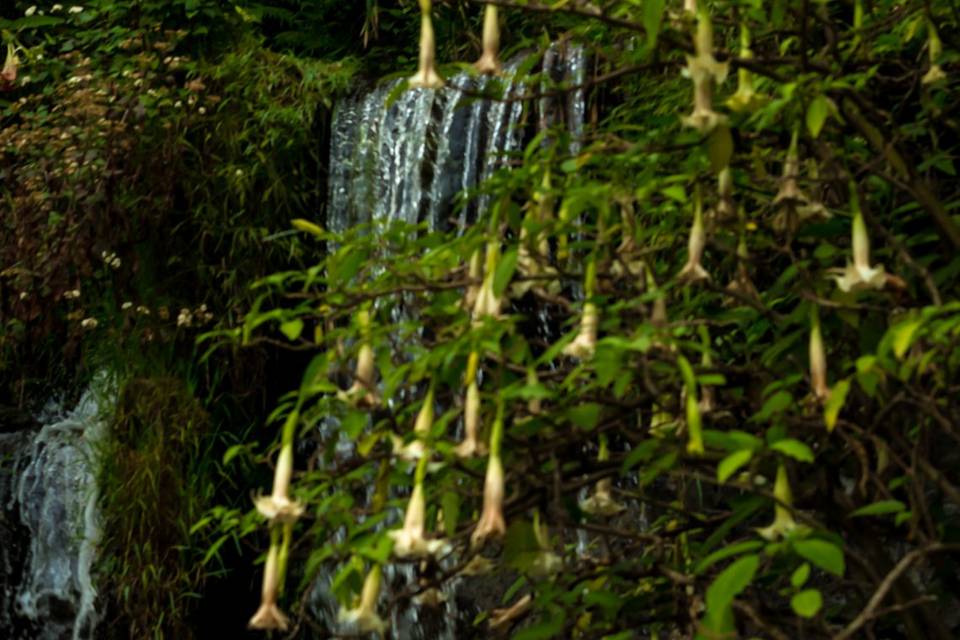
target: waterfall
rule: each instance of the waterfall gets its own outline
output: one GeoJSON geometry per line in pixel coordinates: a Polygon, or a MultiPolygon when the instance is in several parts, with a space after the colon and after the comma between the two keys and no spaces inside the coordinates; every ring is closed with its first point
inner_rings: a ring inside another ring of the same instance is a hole
{"type": "Polygon", "coordinates": [[[563,123],[571,134],[571,152],[577,152],[585,118],[585,101],[583,89],[562,93],[550,90],[556,82],[582,85],[586,66],[586,56],[580,47],[555,45],[547,49],[542,66],[543,88],[548,95],[534,102],[521,99],[532,92],[525,82],[515,80],[515,75],[528,56],[518,56],[505,64],[503,78],[478,77],[464,72],[449,79],[443,90],[402,89],[405,79],[379,83],[373,89],[340,101],[335,107],[331,137],[326,225],[333,231],[342,231],[357,224],[402,221],[412,224],[425,223],[432,229],[464,228],[488,204],[482,197],[455,213],[456,195],[481,183],[506,163],[510,154],[520,151],[529,129],[524,122],[535,122],[542,128],[563,123]],[[482,99],[476,96],[495,94],[500,87],[503,100],[482,99]]]}
{"type": "Polygon", "coordinates": [[[2,538],[22,547],[2,554],[4,574],[0,580],[0,626],[11,640],[84,640],[92,638],[98,619],[95,588],[92,575],[100,529],[94,459],[96,444],[104,429],[98,396],[89,389],[71,411],[65,411],[61,403],[50,402],[37,417],[39,429],[0,434],[0,489],[4,520],[0,528],[2,538]]]}
{"type": "MultiPolygon", "coordinates": [[[[458,203],[458,195],[481,184],[509,162],[510,156],[521,151],[533,132],[562,126],[569,135],[569,152],[574,155],[580,151],[586,113],[585,90],[557,91],[558,82],[578,87],[584,83],[587,58],[582,48],[568,44],[556,44],[548,48],[540,64],[540,84],[532,87],[515,77],[529,55],[518,56],[505,64],[502,78],[480,78],[464,72],[449,79],[442,90],[403,90],[404,80],[386,81],[337,103],[332,124],[325,226],[338,233],[358,224],[379,225],[399,221],[439,230],[463,229],[477,219],[489,204],[482,195],[468,203],[458,203]],[[499,93],[503,99],[493,100],[477,97],[499,93]],[[543,94],[537,99],[526,99],[533,94],[543,94]]],[[[491,585],[490,580],[503,582],[503,576],[484,578],[458,578],[443,585],[442,603],[421,606],[413,603],[394,608],[390,622],[392,637],[444,639],[484,637],[484,630],[472,627],[473,618],[484,609],[501,606],[498,597],[510,583],[491,585]]],[[[339,629],[336,620],[337,603],[330,591],[336,567],[324,564],[314,578],[310,592],[310,613],[332,631],[339,629]]],[[[414,565],[392,563],[385,566],[381,604],[418,579],[414,565]]],[[[391,528],[403,521],[403,511],[395,511],[376,528],[391,528]]],[[[322,427],[321,441],[338,442],[329,430],[336,427],[326,420],[322,427]]],[[[349,457],[354,451],[337,446],[337,456],[349,457]]],[[[449,569],[456,563],[449,557],[441,568],[449,569]]],[[[390,313],[403,313],[397,306],[390,313]]]]}

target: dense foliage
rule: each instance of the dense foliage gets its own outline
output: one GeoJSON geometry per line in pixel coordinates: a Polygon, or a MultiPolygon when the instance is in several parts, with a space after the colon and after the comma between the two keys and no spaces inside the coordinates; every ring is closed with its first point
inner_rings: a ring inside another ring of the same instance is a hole
{"type": "MultiPolygon", "coordinates": [[[[299,635],[377,630],[397,609],[438,606],[438,590],[457,581],[487,581],[496,591],[471,622],[476,636],[592,637],[951,638],[958,634],[957,599],[960,318],[960,192],[955,179],[957,14],[947,2],[748,0],[543,3],[501,0],[503,47],[535,51],[561,37],[590,51],[590,125],[575,154],[563,130],[543,130],[481,190],[491,205],[469,229],[375,224],[336,234],[323,228],[317,150],[325,117],[316,113],[359,67],[373,73],[408,72],[416,65],[417,7],[369,1],[353,13],[328,2],[208,3],[103,2],[93,15],[67,14],[53,23],[8,16],[25,53],[59,45],[43,91],[21,87],[3,108],[3,206],[13,214],[2,234],[5,338],[33,329],[52,304],[75,323],[94,314],[64,311],[78,282],[105,282],[117,309],[127,291],[159,292],[194,315],[202,298],[180,302],[189,282],[222,314],[201,342],[210,359],[238,344],[303,368],[265,421],[283,433],[266,452],[278,471],[272,495],[212,509],[192,532],[218,536],[207,563],[236,541],[267,547],[265,599],[277,598],[299,635]],[[180,28],[185,74],[164,71],[172,51],[97,44],[100,58],[63,46],[70,19],[155,33],[180,28]],[[125,265],[147,254],[117,250],[150,228],[178,231],[154,263],[163,275],[123,292],[108,249],[125,265]],[[309,600],[328,573],[345,623],[319,619],[309,600]],[[411,565],[418,579],[386,593],[385,567],[411,565]],[[72,84],[58,67],[89,70],[72,84]],[[272,240],[292,220],[299,236],[272,240]],[[294,56],[352,57],[343,64],[294,56]],[[124,101],[145,123],[131,127],[124,101]],[[207,41],[212,24],[232,25],[207,41]]],[[[481,3],[448,2],[435,7],[440,63],[479,54],[481,3]]],[[[261,432],[227,450],[223,463],[244,501],[266,436],[261,432]]],[[[130,329],[120,312],[105,315],[98,332],[130,329]]],[[[287,627],[284,614],[271,610],[260,626],[287,627]]],[[[530,64],[528,87],[550,84],[530,64]]]]}

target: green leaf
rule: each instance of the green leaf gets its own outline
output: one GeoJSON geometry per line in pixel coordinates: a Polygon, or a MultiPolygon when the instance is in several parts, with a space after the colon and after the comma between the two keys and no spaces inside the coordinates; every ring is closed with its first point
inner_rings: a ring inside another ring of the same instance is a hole
{"type": "Polygon", "coordinates": [[[804,562],[795,570],[791,576],[791,583],[793,587],[798,588],[802,587],[805,584],[809,577],[811,570],[810,563],[804,562]]]}
{"type": "Polygon", "coordinates": [[[751,554],[738,559],[720,573],[706,591],[706,604],[709,611],[717,611],[725,608],[731,604],[734,598],[742,592],[752,581],[760,562],[759,555],[751,554]]]}
{"type": "Polygon", "coordinates": [[[700,574],[714,564],[729,557],[743,553],[756,550],[763,547],[764,543],[756,540],[752,540],[736,544],[730,545],[712,553],[697,564],[694,570],[694,574],[700,574]]]}
{"type": "Polygon", "coordinates": [[[842,577],[845,571],[845,564],[842,550],[834,544],[821,539],[809,539],[795,542],[794,547],[799,555],[822,569],[835,575],[842,577]]]}
{"type": "Polygon", "coordinates": [[[591,430],[596,427],[599,421],[602,407],[597,403],[587,402],[572,408],[567,411],[567,416],[572,423],[578,427],[585,430],[591,430]]]}
{"type": "Polygon", "coordinates": [[[774,415],[784,411],[793,404],[794,400],[793,396],[789,392],[781,390],[774,394],[766,400],[760,411],[755,415],[755,419],[762,422],[767,420],[774,415]]]}
{"type": "Polygon", "coordinates": [[[829,105],[828,100],[824,95],[819,95],[809,104],[806,115],[806,123],[809,131],[814,138],[818,137],[829,114],[829,105]]]}
{"type": "Polygon", "coordinates": [[[718,172],[729,166],[733,151],[733,139],[729,127],[725,126],[718,126],[710,135],[706,144],[708,157],[713,171],[718,172]]]}
{"type": "Polygon", "coordinates": [[[895,354],[898,359],[902,359],[911,345],[917,330],[918,330],[924,322],[920,319],[915,319],[901,323],[890,329],[892,335],[893,349],[895,354]]]}
{"type": "Polygon", "coordinates": [[[298,318],[281,323],[280,331],[291,341],[297,340],[301,335],[304,325],[303,321],[298,318]]]}
{"type": "Polygon", "coordinates": [[[643,16],[642,21],[647,37],[647,49],[652,51],[656,46],[664,12],[665,0],[644,0],[643,5],[643,16]]]}
{"type": "Polygon", "coordinates": [[[727,456],[718,464],[717,471],[717,480],[722,484],[738,470],[752,459],[753,454],[752,450],[747,449],[737,451],[727,456]]]}
{"type": "Polygon", "coordinates": [[[832,431],[835,426],[839,416],[840,411],[844,404],[850,388],[850,379],[844,379],[836,383],[831,391],[824,408],[824,419],[828,431],[832,431]]]}
{"type": "Polygon", "coordinates": [[[494,293],[497,297],[501,296],[513,277],[516,267],[518,259],[518,251],[517,247],[512,247],[500,258],[495,271],[493,285],[494,293]]]}
{"type": "Polygon", "coordinates": [[[800,616],[806,618],[811,618],[817,614],[822,606],[822,597],[819,591],[815,589],[808,589],[795,594],[791,599],[791,608],[800,616]]]}
{"type": "Polygon", "coordinates": [[[858,509],[852,512],[848,517],[855,517],[883,515],[902,512],[905,508],[905,504],[897,500],[882,500],[858,509]]]}
{"type": "Polygon", "coordinates": [[[446,491],[441,498],[441,505],[443,513],[443,524],[445,532],[448,537],[452,537],[456,531],[456,527],[458,520],[461,501],[460,495],[456,492],[452,491],[446,491]]]}
{"type": "Polygon", "coordinates": [[[773,443],[770,448],[802,462],[814,462],[814,455],[812,449],[804,443],[795,439],[787,438],[773,443]]]}

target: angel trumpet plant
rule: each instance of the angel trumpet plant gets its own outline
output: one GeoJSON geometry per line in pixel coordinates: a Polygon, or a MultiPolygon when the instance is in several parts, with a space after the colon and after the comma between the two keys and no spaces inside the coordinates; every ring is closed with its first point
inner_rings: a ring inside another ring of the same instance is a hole
{"type": "Polygon", "coordinates": [[[415,474],[415,482],[405,515],[404,524],[401,529],[387,532],[394,542],[393,554],[400,558],[417,558],[434,557],[445,554],[449,548],[448,542],[441,539],[425,539],[426,502],[424,484],[429,456],[423,455],[418,462],[415,474]]]}
{"type": "Polygon", "coordinates": [[[788,533],[797,527],[791,512],[792,502],[792,494],[787,473],[785,466],[781,462],[778,466],[774,489],[774,497],[776,501],[774,508],[775,512],[774,522],[766,528],[756,529],[760,536],[767,540],[774,541],[788,533]]]}
{"type": "Polygon", "coordinates": [[[497,411],[490,437],[490,454],[485,478],[482,513],[475,529],[471,537],[471,545],[477,547],[489,538],[496,537],[502,537],[506,532],[506,526],[503,514],[503,506],[505,490],[504,485],[504,473],[501,457],[501,448],[504,426],[504,406],[502,398],[498,403],[497,411]]]}
{"type": "Polygon", "coordinates": [[[491,240],[487,245],[485,260],[483,280],[473,308],[473,321],[482,321],[485,317],[498,318],[500,314],[501,301],[494,291],[494,280],[499,260],[500,252],[499,240],[491,240]]]}
{"type": "Polygon", "coordinates": [[[870,243],[865,221],[861,210],[856,185],[850,185],[851,205],[854,215],[852,225],[852,241],[853,263],[848,263],[845,268],[836,268],[831,270],[832,276],[840,289],[844,292],[855,292],[870,289],[882,289],[887,282],[888,277],[882,264],[871,266],[870,261],[870,243]]]}
{"type": "MultiPolygon", "coordinates": [[[[596,482],[593,495],[580,502],[580,509],[586,513],[597,516],[613,516],[623,511],[626,508],[612,497],[612,480],[608,476],[596,482]]],[[[606,436],[601,436],[598,461],[603,462],[609,460],[609,450],[606,436]]]]}
{"type": "Polygon", "coordinates": [[[938,63],[938,60],[942,53],[942,42],[932,21],[927,20],[928,38],[928,51],[930,67],[921,80],[922,84],[927,85],[933,84],[946,79],[946,74],[938,63]]]}
{"type": "Polygon", "coordinates": [[[361,343],[358,353],[353,385],[346,391],[338,391],[338,397],[343,401],[363,407],[371,408],[379,405],[379,396],[376,390],[375,356],[371,343],[371,328],[370,313],[366,308],[357,312],[357,321],[359,328],[361,343]]]}
{"type": "Polygon", "coordinates": [[[479,440],[480,422],[480,398],[477,380],[477,373],[479,365],[479,353],[474,350],[469,355],[466,374],[467,387],[465,401],[463,423],[464,421],[464,440],[455,448],[455,454],[460,457],[471,457],[485,453],[485,445],[479,440]]]}
{"type": "Polygon", "coordinates": [[[686,411],[686,424],[688,432],[687,453],[697,456],[705,454],[705,450],[702,431],[702,420],[697,395],[696,379],[691,366],[686,358],[678,355],[678,363],[684,382],[685,407],[686,411]]]}
{"type": "Polygon", "coordinates": [[[249,629],[286,631],[289,625],[289,621],[285,614],[278,608],[277,601],[279,589],[279,529],[274,526],[271,530],[271,543],[266,560],[263,579],[260,606],[248,623],[249,629]]]}
{"type": "Polygon", "coordinates": [[[576,338],[563,349],[563,354],[583,360],[587,360],[592,357],[596,348],[599,319],[599,312],[595,304],[590,300],[594,293],[596,278],[596,256],[594,252],[589,259],[586,269],[584,288],[584,296],[587,301],[584,304],[579,333],[576,338]]]}
{"type": "Polygon", "coordinates": [[[694,216],[688,241],[688,256],[687,261],[678,275],[679,279],[687,281],[709,280],[710,276],[701,264],[703,253],[706,246],[706,232],[703,219],[702,198],[698,186],[695,193],[694,216]]]}
{"type": "Polygon", "coordinates": [[[6,85],[12,85],[16,80],[18,74],[19,60],[16,47],[13,43],[8,43],[7,47],[6,58],[1,72],[0,70],[0,78],[6,85]]]}
{"type": "Polygon", "coordinates": [[[348,610],[341,609],[338,615],[338,621],[344,624],[352,626],[360,633],[377,633],[383,635],[387,627],[386,622],[377,614],[377,601],[379,597],[381,587],[382,569],[379,564],[374,564],[368,573],[364,582],[358,606],[348,610]]]}
{"type": "Polygon", "coordinates": [[[421,27],[419,61],[418,73],[408,79],[409,86],[413,88],[421,88],[438,89],[444,85],[444,81],[436,70],[435,63],[436,52],[435,37],[431,17],[432,4],[431,0],[419,0],[421,12],[421,27]]]}
{"type": "Polygon", "coordinates": [[[294,522],[302,515],[304,508],[302,503],[289,499],[289,488],[292,476],[293,464],[293,448],[295,432],[299,417],[299,410],[295,409],[288,416],[283,428],[281,443],[281,450],[276,463],[272,492],[269,496],[260,496],[255,499],[255,505],[260,514],[272,523],[281,523],[294,522]]]}
{"type": "MultiPolygon", "coordinates": [[[[733,112],[751,112],[763,105],[766,101],[765,97],[758,94],[754,91],[752,74],[746,67],[740,67],[737,72],[738,82],[737,90],[726,102],[727,107],[733,112]]],[[[750,33],[748,27],[742,23],[740,41],[741,45],[740,54],[741,59],[748,60],[753,58],[753,53],[750,47],[750,33]]]]}
{"type": "Polygon", "coordinates": [[[713,55],[713,29],[707,9],[702,8],[698,11],[696,35],[694,41],[695,56],[687,56],[687,65],[683,74],[690,77],[694,85],[693,98],[693,113],[683,118],[683,125],[696,129],[702,134],[709,133],[718,126],[726,122],[727,117],[713,110],[713,81],[720,85],[726,77],[728,70],[728,64],[717,62],[713,55]]]}
{"type": "Polygon", "coordinates": [[[419,459],[426,454],[426,443],[432,430],[435,413],[434,409],[435,395],[435,382],[431,380],[428,390],[417,416],[413,431],[415,439],[404,447],[401,437],[393,436],[394,450],[399,457],[409,460],[419,459]]]}
{"type": "Polygon", "coordinates": [[[500,63],[498,58],[500,39],[498,12],[496,5],[486,4],[484,12],[484,18],[482,42],[482,55],[474,65],[479,74],[492,75],[500,73],[501,69],[500,63]]]}
{"type": "Polygon", "coordinates": [[[813,394],[818,401],[823,402],[829,397],[830,392],[827,380],[827,365],[818,310],[814,305],[811,310],[810,319],[809,360],[811,383],[813,394]]]}

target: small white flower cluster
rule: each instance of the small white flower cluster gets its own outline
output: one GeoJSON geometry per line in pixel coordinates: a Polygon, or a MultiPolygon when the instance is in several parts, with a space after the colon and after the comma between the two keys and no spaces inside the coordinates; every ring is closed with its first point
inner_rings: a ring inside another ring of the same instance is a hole
{"type": "Polygon", "coordinates": [[[80,13],[85,9],[81,6],[78,6],[74,5],[76,6],[71,6],[68,11],[71,14],[76,14],[80,13]]]}
{"type": "Polygon", "coordinates": [[[81,294],[79,287],[78,289],[69,290],[64,292],[63,297],[67,299],[78,299],[81,294]]]}
{"type": "Polygon", "coordinates": [[[114,269],[118,269],[122,264],[121,259],[117,256],[115,252],[101,251],[101,259],[110,267],[114,269]]]}
{"type": "Polygon", "coordinates": [[[88,317],[81,321],[81,327],[85,329],[95,329],[98,325],[98,320],[92,317],[88,317]]]}
{"type": "Polygon", "coordinates": [[[182,308],[178,314],[177,323],[177,327],[191,327],[195,323],[198,325],[209,323],[214,318],[213,314],[209,312],[206,304],[202,304],[197,309],[192,311],[188,308],[182,308]]]}

